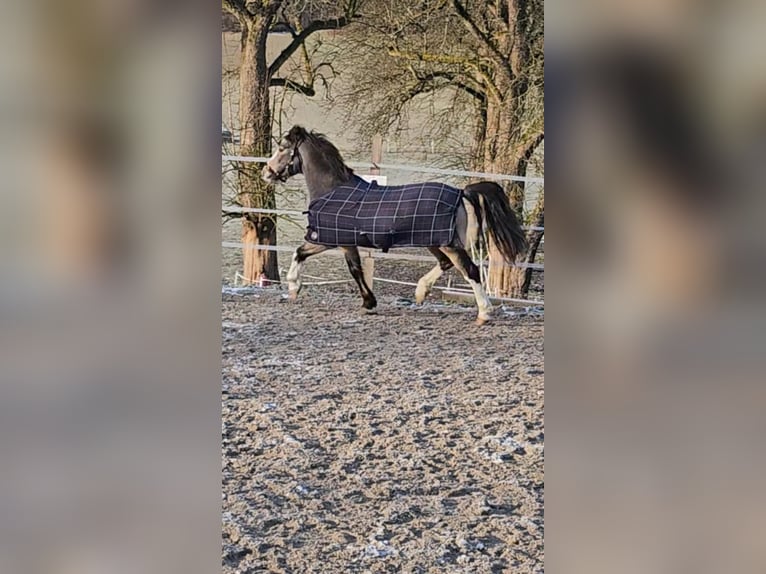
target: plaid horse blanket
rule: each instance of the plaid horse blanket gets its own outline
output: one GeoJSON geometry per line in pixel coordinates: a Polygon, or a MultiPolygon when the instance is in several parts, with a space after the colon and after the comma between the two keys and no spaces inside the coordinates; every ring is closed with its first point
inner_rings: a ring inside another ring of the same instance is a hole
{"type": "Polygon", "coordinates": [[[444,184],[431,182],[396,186],[382,186],[356,177],[348,183],[335,188],[329,193],[312,201],[308,208],[308,226],[306,240],[312,243],[335,246],[354,246],[380,248],[385,252],[392,247],[425,246],[445,246],[451,243],[454,234],[456,210],[462,197],[461,190],[444,184]]]}

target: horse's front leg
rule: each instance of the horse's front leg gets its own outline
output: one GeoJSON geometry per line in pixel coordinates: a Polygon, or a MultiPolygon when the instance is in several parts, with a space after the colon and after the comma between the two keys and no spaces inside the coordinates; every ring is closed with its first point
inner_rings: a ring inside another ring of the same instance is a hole
{"type": "Polygon", "coordinates": [[[438,259],[438,264],[433,268],[418,281],[416,292],[416,304],[422,304],[427,296],[431,291],[433,286],[443,273],[453,267],[451,260],[441,251],[439,247],[428,247],[428,250],[438,259]]]}
{"type": "Polygon", "coordinates": [[[321,253],[331,248],[328,246],[309,243],[305,243],[297,248],[293,255],[291,266],[288,272],[287,277],[289,295],[291,299],[296,299],[302,287],[302,282],[301,277],[305,261],[309,257],[321,253]]]}
{"type": "Polygon", "coordinates": [[[371,289],[367,284],[364,277],[361,260],[357,247],[342,247],[348,267],[360,290],[363,300],[363,307],[366,309],[374,309],[377,305],[376,299],[371,289]]]}

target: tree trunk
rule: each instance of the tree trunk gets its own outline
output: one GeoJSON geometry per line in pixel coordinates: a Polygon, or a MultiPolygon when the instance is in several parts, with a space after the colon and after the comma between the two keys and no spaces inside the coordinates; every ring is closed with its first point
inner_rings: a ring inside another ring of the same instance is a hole
{"type": "MultiPolygon", "coordinates": [[[[490,240],[489,251],[490,270],[488,276],[488,287],[491,294],[504,297],[526,298],[529,286],[528,270],[524,267],[512,267],[503,257],[490,240]]],[[[520,182],[513,182],[509,187],[508,195],[519,222],[524,226],[524,184],[520,182]]],[[[528,255],[532,252],[528,250],[527,253],[518,254],[514,263],[518,264],[534,262],[528,259],[528,255]]],[[[526,239],[530,245],[533,239],[529,231],[526,239]]],[[[503,173],[519,174],[516,170],[510,170],[503,173]]]]}
{"type": "MultiPolygon", "coordinates": [[[[516,174],[521,157],[519,142],[513,142],[513,112],[501,103],[489,101],[486,115],[487,121],[486,134],[484,140],[484,170],[493,173],[516,174]]],[[[488,291],[493,295],[520,297],[524,278],[522,269],[511,267],[490,239],[488,247],[489,257],[488,291]]],[[[509,182],[503,186],[519,219],[523,222],[524,186],[517,182],[509,182]]]]}
{"type": "MultiPolygon", "coordinates": [[[[240,79],[240,98],[241,154],[252,156],[265,156],[270,152],[271,129],[271,113],[269,103],[269,80],[266,58],[266,42],[271,19],[263,17],[253,17],[242,31],[242,43],[240,79]]],[[[269,214],[259,214],[251,213],[242,219],[242,235],[244,267],[243,278],[245,283],[256,283],[263,273],[268,280],[279,281],[279,274],[276,252],[256,248],[263,246],[274,246],[277,242],[276,216],[269,214]]],[[[238,199],[241,206],[265,209],[276,209],[274,187],[263,182],[259,168],[252,164],[243,164],[238,171],[239,194],[238,199]]]]}
{"type": "MultiPolygon", "coordinates": [[[[489,260],[490,266],[488,278],[488,292],[494,296],[523,298],[526,294],[524,287],[526,276],[524,268],[512,267],[507,263],[490,240],[489,253],[489,260]]],[[[521,263],[520,258],[517,258],[516,263],[521,263]]]]}
{"type": "MultiPolygon", "coordinates": [[[[515,119],[519,114],[503,102],[489,101],[486,113],[486,127],[483,145],[484,170],[493,173],[501,173],[526,176],[528,162],[532,154],[542,140],[542,134],[535,136],[531,142],[529,134],[524,135],[517,128],[515,119]]],[[[487,285],[489,293],[495,296],[525,298],[530,285],[531,273],[528,269],[510,266],[490,239],[488,248],[490,265],[487,285]]],[[[525,186],[523,182],[508,182],[503,186],[519,221],[524,225],[525,186]]],[[[517,257],[515,263],[533,263],[537,247],[517,257]]],[[[526,236],[531,248],[536,240],[538,245],[541,237],[530,231],[526,236]]],[[[530,217],[534,220],[539,215],[536,208],[530,217]]]]}
{"type": "MultiPolygon", "coordinates": [[[[511,269],[508,281],[512,289],[511,294],[515,297],[527,298],[531,283],[532,274],[533,270],[528,267],[511,269]]],[[[521,257],[516,262],[529,265],[534,263],[544,232],[537,230],[529,230],[526,235],[528,246],[526,253],[521,257]]],[[[533,212],[528,220],[531,227],[544,227],[544,197],[542,194],[536,204],[533,212]]]]}

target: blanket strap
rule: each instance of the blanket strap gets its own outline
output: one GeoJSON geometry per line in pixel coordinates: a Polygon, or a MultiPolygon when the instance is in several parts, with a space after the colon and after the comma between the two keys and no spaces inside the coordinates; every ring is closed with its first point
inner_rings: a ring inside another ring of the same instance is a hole
{"type": "Polygon", "coordinates": [[[380,247],[383,253],[387,253],[393,244],[395,232],[393,230],[389,230],[389,233],[385,237],[381,243],[380,247]]]}

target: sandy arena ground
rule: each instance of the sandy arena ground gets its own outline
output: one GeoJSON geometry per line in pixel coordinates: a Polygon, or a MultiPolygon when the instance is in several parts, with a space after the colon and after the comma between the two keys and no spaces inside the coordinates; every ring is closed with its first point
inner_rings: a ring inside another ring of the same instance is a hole
{"type": "Polygon", "coordinates": [[[354,288],[306,288],[297,302],[286,301],[280,291],[268,289],[244,295],[223,295],[223,337],[223,573],[363,573],[367,572],[456,573],[543,572],[543,407],[543,317],[513,309],[501,310],[492,324],[477,328],[474,308],[431,301],[417,308],[405,297],[380,293],[378,314],[362,315],[354,288]]]}

